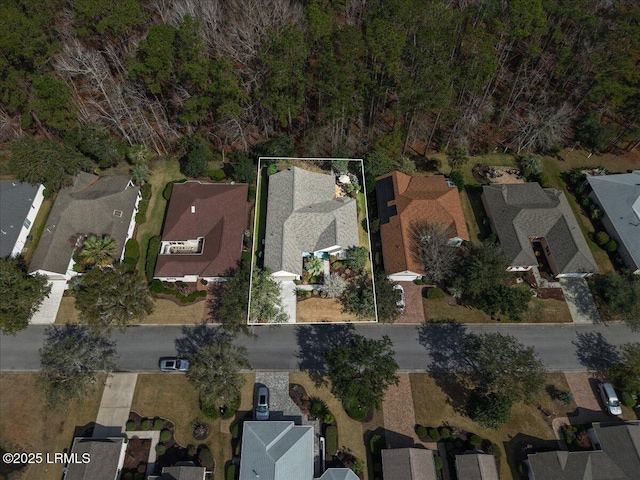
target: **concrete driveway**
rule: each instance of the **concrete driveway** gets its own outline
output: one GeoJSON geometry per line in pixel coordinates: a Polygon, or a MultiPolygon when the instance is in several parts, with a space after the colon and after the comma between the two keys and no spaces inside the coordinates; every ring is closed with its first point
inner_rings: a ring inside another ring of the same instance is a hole
{"type": "Polygon", "coordinates": [[[601,319],[586,280],[583,278],[560,278],[560,284],[564,294],[566,302],[572,317],[574,323],[591,324],[600,323],[601,319]]]}
{"type": "Polygon", "coordinates": [[[38,325],[47,324],[54,324],[56,319],[67,281],[63,280],[48,281],[48,284],[51,288],[49,296],[46,297],[36,312],[34,312],[29,320],[30,324],[38,325]]]}
{"type": "Polygon", "coordinates": [[[296,315],[297,302],[295,290],[296,290],[296,284],[292,281],[277,281],[280,283],[281,291],[280,299],[284,311],[288,316],[288,323],[296,323],[297,313],[296,315]]]}
{"type": "Polygon", "coordinates": [[[137,381],[137,373],[115,373],[108,377],[103,393],[99,410],[97,416],[93,434],[93,438],[101,438],[117,436],[122,436],[125,430],[129,415],[137,381]]]}

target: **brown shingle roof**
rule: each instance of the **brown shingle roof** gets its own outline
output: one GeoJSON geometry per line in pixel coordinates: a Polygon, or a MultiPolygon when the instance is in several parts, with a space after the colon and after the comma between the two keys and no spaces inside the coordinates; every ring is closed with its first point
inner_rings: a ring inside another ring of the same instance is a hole
{"type": "Polygon", "coordinates": [[[181,277],[187,275],[197,275],[201,277],[212,277],[223,276],[227,270],[236,266],[241,257],[242,241],[247,222],[248,205],[247,201],[248,185],[211,184],[196,182],[187,182],[174,185],[166,216],[162,237],[162,241],[184,241],[204,237],[204,251],[198,255],[159,255],[155,272],[155,277],[181,277]]]}
{"type": "Polygon", "coordinates": [[[468,240],[469,236],[457,188],[448,186],[444,176],[411,176],[395,171],[376,178],[376,187],[378,191],[378,207],[381,224],[380,228],[384,263],[387,275],[408,270],[418,273],[424,272],[423,266],[413,260],[411,249],[410,230],[412,223],[425,221],[439,224],[454,231],[456,236],[468,240]],[[393,191],[390,191],[389,179],[392,183],[393,191]],[[387,195],[381,194],[381,190],[387,190],[387,195]]]}

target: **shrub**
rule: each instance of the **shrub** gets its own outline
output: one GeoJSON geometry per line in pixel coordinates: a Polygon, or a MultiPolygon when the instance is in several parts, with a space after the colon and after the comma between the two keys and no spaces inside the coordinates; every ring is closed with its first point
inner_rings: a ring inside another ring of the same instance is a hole
{"type": "Polygon", "coordinates": [[[431,428],[429,429],[428,430],[428,434],[431,439],[436,442],[440,440],[440,435],[436,428],[431,428]]]}
{"type": "Polygon", "coordinates": [[[458,171],[452,171],[450,177],[451,181],[455,184],[458,190],[458,191],[462,191],[464,188],[464,178],[462,173],[458,171]]]}
{"type": "Polygon", "coordinates": [[[616,241],[612,239],[611,239],[605,244],[604,249],[609,252],[614,252],[618,249],[618,245],[616,241]]]}
{"type": "Polygon", "coordinates": [[[134,421],[129,420],[129,421],[126,422],[126,430],[129,431],[134,431],[136,427],[134,421]]]}
{"type": "Polygon", "coordinates": [[[443,462],[442,458],[438,456],[434,456],[434,465],[436,470],[441,470],[443,466],[443,462]]]}
{"type": "Polygon", "coordinates": [[[446,428],[442,428],[440,431],[441,438],[445,440],[451,438],[451,434],[450,430],[446,428]]]}
{"type": "Polygon", "coordinates": [[[571,403],[574,399],[574,398],[573,394],[569,391],[560,391],[558,394],[558,398],[563,404],[567,405],[571,403]]]}
{"type": "Polygon", "coordinates": [[[635,405],[636,401],[630,392],[626,391],[623,391],[620,399],[622,404],[628,407],[632,407],[635,405]]]}
{"type": "Polygon", "coordinates": [[[160,433],[160,441],[166,441],[170,439],[172,435],[172,433],[171,431],[167,429],[163,429],[160,433]]]}
{"type": "Polygon", "coordinates": [[[572,445],[575,440],[575,433],[571,427],[566,427],[566,426],[562,428],[562,430],[565,442],[570,445],[571,443],[572,445]]]}
{"type": "Polygon", "coordinates": [[[254,186],[250,186],[248,190],[248,199],[247,197],[248,202],[252,202],[255,201],[256,195],[256,189],[254,186]]]}
{"type": "Polygon", "coordinates": [[[141,429],[144,430],[150,430],[151,426],[151,420],[147,419],[143,419],[141,423],[141,429]]]}
{"type": "Polygon", "coordinates": [[[190,443],[187,447],[187,455],[191,457],[194,457],[197,453],[197,448],[195,445],[191,444],[190,443]]]}
{"type": "Polygon", "coordinates": [[[158,418],[154,420],[153,425],[153,430],[160,430],[163,428],[164,424],[164,422],[160,419],[158,418]]]}
{"type": "Polygon", "coordinates": [[[426,438],[426,437],[428,434],[427,428],[425,426],[421,425],[417,425],[415,428],[415,432],[417,436],[421,439],[426,438]]]}
{"type": "Polygon", "coordinates": [[[591,447],[591,441],[588,432],[585,430],[581,430],[581,431],[577,433],[576,437],[575,442],[577,446],[583,449],[590,449],[591,447]]]}
{"type": "Polygon", "coordinates": [[[160,252],[161,242],[161,236],[152,236],[149,240],[147,251],[147,256],[145,264],[145,271],[148,282],[152,282],[155,269],[157,258],[160,252]]]}
{"type": "Polygon", "coordinates": [[[595,233],[594,239],[597,244],[601,246],[605,245],[609,240],[610,239],[609,235],[605,232],[604,231],[600,231],[595,233]]]}
{"type": "Polygon", "coordinates": [[[414,280],[414,284],[419,285],[423,285],[424,283],[423,279],[422,278],[421,276],[420,278],[418,278],[414,280]]]}
{"type": "Polygon", "coordinates": [[[208,447],[204,446],[200,450],[198,457],[198,461],[202,467],[210,468],[214,466],[214,459],[212,454],[208,447]]]}
{"type": "Polygon", "coordinates": [[[500,448],[497,444],[493,443],[490,443],[487,449],[487,454],[492,455],[498,460],[501,458],[502,453],[500,448]]]}
{"type": "Polygon", "coordinates": [[[236,439],[239,437],[240,429],[240,423],[234,423],[231,428],[230,430],[231,436],[232,434],[232,439],[236,439]]]}
{"type": "Polygon", "coordinates": [[[216,406],[200,401],[200,409],[203,414],[207,417],[213,420],[217,419],[219,415],[219,410],[216,406]]]}
{"type": "Polygon", "coordinates": [[[236,466],[234,465],[229,465],[226,472],[226,480],[235,480],[236,474],[236,466]]]}
{"type": "Polygon", "coordinates": [[[277,165],[273,164],[267,168],[267,175],[270,176],[276,173],[277,173],[278,169],[277,165]]]}
{"type": "Polygon", "coordinates": [[[142,224],[146,222],[146,214],[143,212],[137,212],[135,216],[135,223],[138,224],[142,224]]]}
{"type": "Polygon", "coordinates": [[[122,480],[133,480],[133,473],[131,472],[126,472],[122,478],[124,479],[122,480]]]}
{"type": "Polygon", "coordinates": [[[52,191],[50,188],[45,188],[43,192],[43,198],[46,199],[50,198],[53,192],[52,191]]]}
{"type": "Polygon", "coordinates": [[[374,218],[369,222],[370,228],[370,232],[374,234],[379,232],[380,228],[380,221],[378,218],[374,218]]]}
{"type": "Polygon", "coordinates": [[[162,194],[163,198],[168,201],[170,199],[172,192],[174,182],[169,182],[165,187],[162,194]]]}
{"type": "Polygon", "coordinates": [[[147,201],[151,198],[152,192],[152,188],[151,184],[147,183],[141,187],[141,191],[142,199],[147,201]]]}
{"type": "Polygon", "coordinates": [[[317,419],[324,417],[329,411],[328,407],[324,401],[318,398],[313,398],[311,402],[310,413],[317,419]]]}
{"type": "Polygon", "coordinates": [[[427,295],[426,295],[428,299],[441,299],[446,297],[445,293],[442,289],[438,288],[429,288],[427,291],[427,295]]]}
{"type": "Polygon", "coordinates": [[[166,447],[162,443],[158,443],[156,446],[156,452],[158,456],[159,456],[163,455],[166,451],[166,447]]]}
{"type": "Polygon", "coordinates": [[[136,264],[140,255],[140,251],[139,244],[137,240],[132,238],[126,242],[125,246],[124,259],[126,260],[131,259],[136,264]]]}
{"type": "Polygon", "coordinates": [[[217,181],[221,181],[225,179],[226,177],[224,170],[220,169],[214,169],[216,170],[211,170],[207,172],[207,176],[212,180],[217,181]]]}
{"type": "Polygon", "coordinates": [[[363,247],[357,246],[351,246],[346,251],[346,257],[344,261],[344,264],[346,267],[359,272],[363,270],[369,257],[367,249],[363,247]]]}
{"type": "MultiPolygon", "coordinates": [[[[145,473],[139,471],[134,473],[133,480],[145,480],[145,473]]],[[[144,464],[139,467],[140,468],[144,468],[146,471],[146,467],[144,464]]]]}
{"type": "Polygon", "coordinates": [[[331,425],[326,428],[325,432],[326,446],[327,452],[331,455],[335,454],[338,449],[337,428],[331,425]]]}
{"type": "Polygon", "coordinates": [[[472,446],[477,447],[479,447],[480,446],[482,442],[482,438],[479,436],[475,434],[473,434],[469,440],[472,446]]]}
{"type": "Polygon", "coordinates": [[[491,244],[495,244],[498,242],[498,238],[496,234],[492,233],[487,237],[487,241],[491,244]]]}
{"type": "Polygon", "coordinates": [[[361,406],[357,400],[352,398],[346,400],[344,407],[347,414],[353,419],[357,421],[361,421],[365,419],[368,412],[364,409],[361,406]]]}
{"type": "Polygon", "coordinates": [[[386,447],[385,439],[383,436],[376,434],[371,437],[369,444],[370,450],[373,455],[380,455],[381,450],[386,447]]]}

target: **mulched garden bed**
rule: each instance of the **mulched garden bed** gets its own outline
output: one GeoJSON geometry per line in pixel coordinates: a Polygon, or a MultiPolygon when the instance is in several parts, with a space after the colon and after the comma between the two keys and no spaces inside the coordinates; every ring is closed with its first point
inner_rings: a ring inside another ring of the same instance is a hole
{"type": "Polygon", "coordinates": [[[541,299],[554,299],[564,301],[565,297],[562,288],[542,288],[537,290],[537,297],[541,299]]]}
{"type": "Polygon", "coordinates": [[[307,393],[304,387],[298,384],[290,383],[289,386],[289,395],[295,404],[299,407],[303,414],[310,416],[311,398],[307,393]]]}
{"type": "Polygon", "coordinates": [[[128,441],[122,472],[123,479],[130,472],[134,477],[136,473],[145,475],[151,446],[151,439],[146,439],[133,438],[128,441]]]}

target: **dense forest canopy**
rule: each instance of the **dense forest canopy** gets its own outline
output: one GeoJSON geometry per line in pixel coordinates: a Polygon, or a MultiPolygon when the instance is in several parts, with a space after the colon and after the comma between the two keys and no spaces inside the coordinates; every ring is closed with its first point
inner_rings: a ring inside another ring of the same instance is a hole
{"type": "Polygon", "coordinates": [[[104,140],[104,131],[123,144],[141,144],[162,154],[172,150],[181,136],[201,135],[216,147],[246,151],[262,140],[284,136],[294,140],[299,152],[309,155],[361,155],[381,146],[392,156],[462,146],[475,153],[499,149],[549,152],[577,141],[593,151],[636,147],[640,137],[640,2],[634,0],[67,0],[1,0],[0,5],[0,142],[8,143],[27,133],[69,146],[83,142],[83,131],[104,140]]]}

